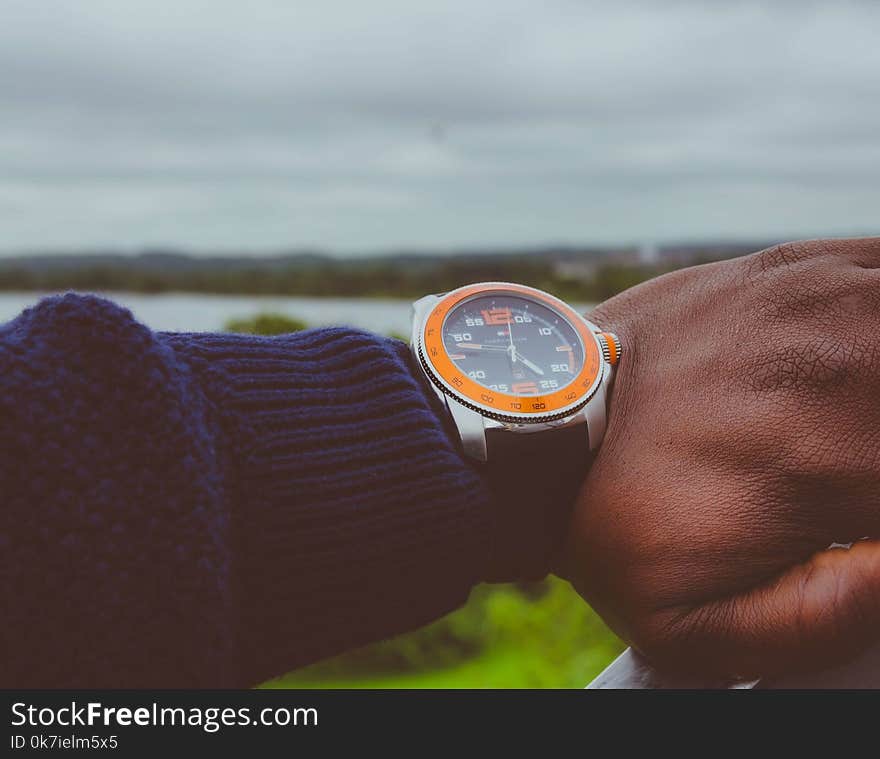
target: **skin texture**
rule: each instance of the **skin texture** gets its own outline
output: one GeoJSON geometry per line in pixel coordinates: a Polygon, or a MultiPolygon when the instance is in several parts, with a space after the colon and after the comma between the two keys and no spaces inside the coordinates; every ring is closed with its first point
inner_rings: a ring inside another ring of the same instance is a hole
{"type": "Polygon", "coordinates": [[[862,538],[880,534],[880,238],[849,240],[821,240],[785,244],[739,259],[674,272],[628,291],[598,307],[589,318],[620,335],[625,346],[611,400],[608,433],[583,488],[556,572],[567,578],[623,638],[659,668],[724,677],[755,677],[821,667],[846,660],[880,638],[880,543],[862,538]],[[850,550],[829,545],[856,541],[850,550]]]}

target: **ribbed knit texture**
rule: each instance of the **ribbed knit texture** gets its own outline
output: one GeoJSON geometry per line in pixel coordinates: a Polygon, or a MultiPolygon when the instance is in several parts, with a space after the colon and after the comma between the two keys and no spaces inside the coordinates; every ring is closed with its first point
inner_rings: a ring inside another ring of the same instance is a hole
{"type": "Polygon", "coordinates": [[[483,575],[488,549],[488,488],[454,448],[435,399],[415,377],[404,344],[352,329],[313,330],[275,338],[204,334],[156,334],[136,322],[129,312],[99,297],[69,295],[49,298],[0,329],[0,448],[0,684],[8,686],[247,686],[336,652],[419,626],[457,607],[483,575]]]}

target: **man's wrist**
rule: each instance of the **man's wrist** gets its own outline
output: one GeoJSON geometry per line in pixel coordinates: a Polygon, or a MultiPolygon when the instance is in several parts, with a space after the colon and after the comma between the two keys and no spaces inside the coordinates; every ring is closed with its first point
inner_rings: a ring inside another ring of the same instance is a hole
{"type": "MultiPolygon", "coordinates": [[[[462,461],[478,475],[488,491],[488,551],[482,581],[493,583],[540,580],[552,571],[561,548],[574,502],[589,464],[588,436],[584,423],[527,434],[514,434],[502,428],[487,430],[488,462],[477,462],[462,453],[462,461]]],[[[412,370],[454,447],[461,451],[459,434],[446,405],[411,358],[412,370]]]]}
{"type": "Polygon", "coordinates": [[[493,516],[492,553],[486,579],[491,582],[532,581],[541,579],[552,571],[567,531],[572,509],[591,461],[585,423],[525,434],[519,434],[500,429],[488,437],[490,452],[489,461],[484,466],[490,491],[493,516]]]}

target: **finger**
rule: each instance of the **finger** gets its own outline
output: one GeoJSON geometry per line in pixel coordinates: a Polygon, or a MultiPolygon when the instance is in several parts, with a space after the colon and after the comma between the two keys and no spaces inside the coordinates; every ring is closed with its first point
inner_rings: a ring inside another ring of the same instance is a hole
{"type": "Polygon", "coordinates": [[[817,553],[808,561],[789,570],[768,584],[733,598],[709,603],[685,612],[672,613],[658,620],[662,641],[657,647],[658,664],[710,676],[754,678],[784,673],[819,669],[851,659],[880,639],[880,541],[866,540],[854,544],[851,549],[835,548],[817,553]]]}

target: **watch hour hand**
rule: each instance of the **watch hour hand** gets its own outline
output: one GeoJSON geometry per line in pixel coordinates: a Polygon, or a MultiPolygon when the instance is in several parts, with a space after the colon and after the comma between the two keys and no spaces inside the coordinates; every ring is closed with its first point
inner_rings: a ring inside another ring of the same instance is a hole
{"type": "Polygon", "coordinates": [[[497,352],[510,352],[507,347],[487,345],[465,342],[455,343],[455,348],[466,350],[499,351],[497,352]]]}

